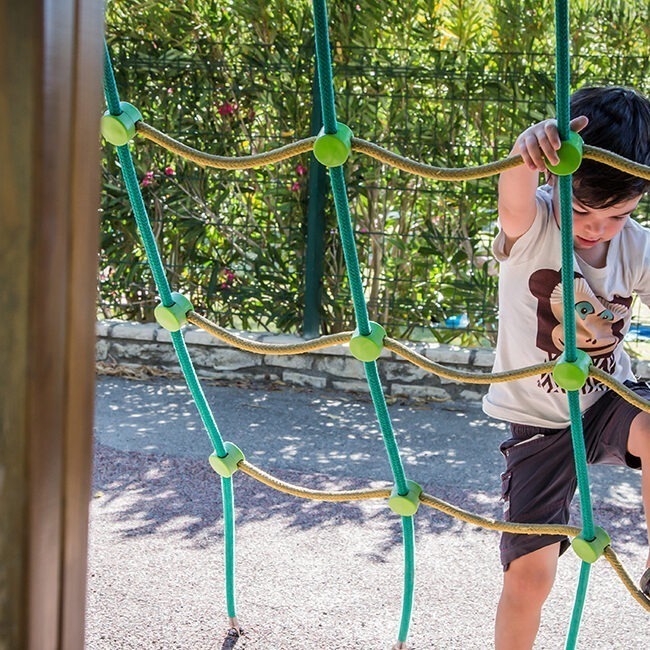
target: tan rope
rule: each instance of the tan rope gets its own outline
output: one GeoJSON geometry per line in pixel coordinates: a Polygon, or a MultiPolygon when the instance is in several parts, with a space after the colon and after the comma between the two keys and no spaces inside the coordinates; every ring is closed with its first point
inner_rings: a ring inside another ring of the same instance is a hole
{"type": "Polygon", "coordinates": [[[259,354],[281,355],[288,354],[301,354],[348,342],[352,336],[353,332],[343,332],[300,343],[276,344],[253,341],[231,333],[191,310],[187,315],[188,321],[221,340],[239,349],[259,354]]]}
{"type": "Polygon", "coordinates": [[[622,397],[627,401],[645,412],[650,412],[650,403],[623,384],[619,382],[602,370],[592,365],[589,369],[589,375],[595,378],[622,397]]]}
{"type": "Polygon", "coordinates": [[[464,181],[487,177],[499,174],[507,170],[523,164],[523,160],[520,155],[511,156],[503,160],[472,167],[451,168],[437,167],[418,162],[389,151],[376,144],[357,138],[352,138],[352,150],[360,152],[384,163],[406,172],[430,179],[448,181],[464,181]]]}
{"type": "Polygon", "coordinates": [[[532,524],[513,522],[508,522],[479,516],[452,505],[428,494],[422,493],[419,500],[425,505],[431,507],[460,520],[486,529],[517,534],[530,534],[563,535],[574,537],[581,533],[581,529],[573,526],[554,524],[532,524]]]}
{"type": "Polygon", "coordinates": [[[387,488],[337,491],[319,490],[301,487],[281,480],[267,473],[245,460],[239,462],[238,467],[245,473],[273,489],[299,497],[314,500],[334,502],[350,500],[359,500],[379,498],[387,498],[391,495],[391,490],[387,488]]]}
{"type": "Polygon", "coordinates": [[[650,611],[650,598],[644,595],[634,582],[621,563],[613,549],[609,546],[604,549],[604,555],[624,585],[630,593],[646,610],[650,611]]]}
{"type": "Polygon", "coordinates": [[[650,180],[650,167],[630,160],[604,149],[585,144],[583,147],[583,158],[599,162],[643,179],[650,180]]]}
{"type": "MultiPolygon", "coordinates": [[[[262,470],[246,460],[241,460],[238,465],[241,470],[253,478],[276,490],[299,497],[313,500],[330,501],[362,500],[380,498],[389,498],[392,491],[388,488],[349,490],[338,491],[334,490],[319,490],[307,488],[286,482],[262,470]]],[[[436,509],[458,519],[487,529],[512,533],[529,534],[565,535],[574,537],[580,533],[581,529],[572,526],[548,524],[530,524],[501,521],[482,517],[461,509],[428,494],[422,493],[419,498],[423,504],[436,509]]]]}
{"type": "MultiPolygon", "coordinates": [[[[136,123],[136,131],[145,138],[170,151],[202,166],[231,170],[251,169],[279,162],[304,153],[312,151],[316,136],[303,139],[268,152],[248,156],[232,157],[208,154],[188,146],[161,132],[144,122],[140,121],[136,123]]],[[[523,161],[520,155],[510,156],[502,160],[476,166],[455,168],[438,167],[419,162],[392,152],[378,145],[359,138],[352,137],[352,149],[398,169],[429,179],[447,181],[463,181],[489,177],[521,165],[523,161]]],[[[650,180],[650,167],[630,160],[609,151],[589,145],[584,145],[583,158],[599,162],[633,175],[650,180]]]]}
{"type": "MultiPolygon", "coordinates": [[[[582,530],[574,526],[554,524],[530,524],[497,520],[476,515],[423,492],[420,496],[420,502],[427,506],[438,510],[461,521],[490,530],[519,534],[563,535],[575,538],[582,530]]],[[[295,485],[277,478],[243,459],[237,466],[246,474],[275,490],[301,498],[330,502],[389,498],[392,491],[387,488],[336,491],[330,490],[318,490],[295,485]]],[[[650,599],[641,592],[625,569],[612,548],[608,545],[603,553],[630,594],[646,609],[650,611],[650,599]]]]}
{"type": "Polygon", "coordinates": [[[230,170],[237,170],[250,169],[279,162],[300,154],[312,151],[315,137],[307,138],[271,151],[255,155],[236,157],[230,157],[206,154],[181,143],[140,120],[136,126],[138,132],[145,138],[157,144],[170,151],[202,166],[230,170]]]}
{"type": "Polygon", "coordinates": [[[555,362],[548,362],[520,369],[495,373],[475,373],[450,369],[430,360],[392,338],[386,336],[383,347],[394,352],[419,367],[432,373],[445,378],[463,382],[481,384],[500,383],[537,375],[552,371],[555,362]]]}
{"type": "MultiPolygon", "coordinates": [[[[349,342],[354,332],[342,332],[299,343],[278,344],[253,341],[232,333],[193,311],[187,313],[187,321],[236,348],[258,354],[280,355],[301,354],[349,342]]],[[[398,341],[389,337],[384,338],[384,347],[424,370],[445,378],[461,382],[480,384],[502,383],[551,372],[555,362],[547,362],[519,369],[494,373],[477,373],[455,370],[432,361],[398,341]]],[[[630,403],[645,411],[650,413],[650,403],[597,367],[590,365],[589,374],[614,391],[630,403]]]]}

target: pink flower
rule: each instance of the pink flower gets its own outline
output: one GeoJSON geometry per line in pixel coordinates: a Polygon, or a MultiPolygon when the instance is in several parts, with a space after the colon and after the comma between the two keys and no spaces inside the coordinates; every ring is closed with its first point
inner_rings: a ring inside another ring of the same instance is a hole
{"type": "Polygon", "coordinates": [[[300,184],[298,181],[294,181],[292,185],[291,186],[291,191],[296,192],[300,190],[300,184]]]}
{"type": "Polygon", "coordinates": [[[173,94],[174,90],[174,89],[170,87],[171,88],[167,88],[167,91],[166,91],[168,95],[169,95],[173,94]]]}
{"type": "Polygon", "coordinates": [[[233,115],[233,114],[237,109],[237,104],[231,104],[226,102],[217,108],[220,115],[224,116],[224,117],[233,115]]]}
{"type": "Polygon", "coordinates": [[[224,290],[230,288],[234,282],[235,278],[235,274],[232,270],[228,268],[224,268],[220,275],[220,289],[224,290]]]}
{"type": "Polygon", "coordinates": [[[364,234],[368,233],[368,229],[364,227],[363,227],[361,228],[360,228],[359,232],[364,234]]]}
{"type": "Polygon", "coordinates": [[[305,175],[308,171],[306,167],[299,163],[296,167],[295,172],[300,176],[301,176],[305,175]]]}
{"type": "Polygon", "coordinates": [[[140,184],[141,187],[146,187],[154,183],[154,172],[152,171],[147,171],[145,174],[143,179],[140,184]]]}
{"type": "Polygon", "coordinates": [[[174,168],[167,166],[164,170],[164,174],[169,177],[170,176],[174,176],[176,172],[175,172],[174,168]]]}

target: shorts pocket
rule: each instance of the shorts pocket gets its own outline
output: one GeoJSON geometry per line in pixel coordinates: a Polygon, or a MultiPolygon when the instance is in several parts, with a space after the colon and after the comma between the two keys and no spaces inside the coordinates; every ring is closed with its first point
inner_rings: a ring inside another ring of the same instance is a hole
{"type": "Polygon", "coordinates": [[[541,451],[550,446],[559,438],[559,434],[543,434],[539,433],[526,438],[511,438],[503,442],[500,446],[500,451],[507,460],[510,467],[515,458],[517,462],[541,451]]]}
{"type": "Polygon", "coordinates": [[[504,519],[508,520],[509,513],[510,509],[510,493],[512,473],[511,471],[506,471],[501,474],[501,500],[503,504],[503,513],[504,519]]]}

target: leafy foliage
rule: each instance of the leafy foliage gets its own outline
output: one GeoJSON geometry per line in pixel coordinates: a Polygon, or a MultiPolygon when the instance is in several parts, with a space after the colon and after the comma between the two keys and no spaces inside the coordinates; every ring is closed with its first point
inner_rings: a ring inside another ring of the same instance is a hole
{"type": "MultiPolygon", "coordinates": [[[[409,3],[331,0],[329,7],[338,119],[349,125],[357,136],[431,164],[456,167],[482,163],[506,156],[516,133],[532,121],[552,114],[554,89],[553,24],[548,5],[530,0],[414,0],[409,3]]],[[[243,155],[265,151],[311,134],[314,60],[310,4],[293,0],[268,2],[195,0],[182,3],[112,0],[107,7],[108,42],[114,57],[118,84],[123,98],[137,105],[147,122],[194,147],[223,155],[243,155]]],[[[197,308],[226,326],[299,331],[303,317],[307,212],[312,161],[306,156],[267,168],[242,172],[206,171],[138,140],[136,162],[164,263],[174,288],[188,294],[197,308]]],[[[480,344],[493,342],[496,325],[496,279],[489,249],[495,230],[495,179],[455,184],[433,183],[380,165],[364,156],[352,156],[346,167],[350,203],[371,318],[387,326],[391,335],[480,344]]],[[[573,86],[589,83],[623,83],[649,91],[650,6],[642,1],[573,2],[573,86]]],[[[104,314],[151,320],[155,294],[112,151],[107,150],[104,166],[101,308],[104,314]]],[[[340,331],[354,324],[332,199],[326,194],[321,317],[322,332],[340,331]]]]}

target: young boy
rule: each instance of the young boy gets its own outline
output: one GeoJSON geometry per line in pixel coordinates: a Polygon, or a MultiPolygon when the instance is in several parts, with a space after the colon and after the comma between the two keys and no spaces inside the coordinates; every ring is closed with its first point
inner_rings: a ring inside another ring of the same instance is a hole
{"type": "MultiPolygon", "coordinates": [[[[499,295],[499,331],[494,371],[509,370],[556,359],[564,349],[559,196],[558,180],[546,171],[544,159],[557,165],[560,141],[555,120],[545,120],[526,129],[517,139],[512,153],[521,154],[525,164],[501,174],[499,182],[499,233],[492,247],[500,264],[499,295]],[[538,188],[539,172],[546,173],[547,184],[538,188]]],[[[650,183],[593,161],[584,161],[573,177],[574,282],[577,346],[589,354],[593,363],[646,399],[650,399],[650,387],[636,382],[622,341],[630,326],[633,294],[650,306],[650,231],[630,218],[650,183]]],[[[502,479],[505,520],[529,523],[567,523],[576,481],[567,397],[549,374],[492,386],[484,400],[484,412],[510,423],[511,437],[500,446],[507,463],[502,479]]],[[[568,540],[561,536],[502,534],[501,555],[505,578],[497,611],[495,637],[497,650],[532,648],[539,626],[541,610],[553,584],[559,555],[568,548],[568,540]]],[[[642,496],[647,523],[650,518],[650,416],[590,378],[579,392],[588,462],[626,466],[642,471],[642,496]]],[[[634,90],[618,87],[580,89],[571,97],[571,128],[581,133],[585,143],[606,149],[650,166],[650,101],[634,90]]],[[[650,594],[650,553],[641,581],[641,589],[650,594]]]]}

